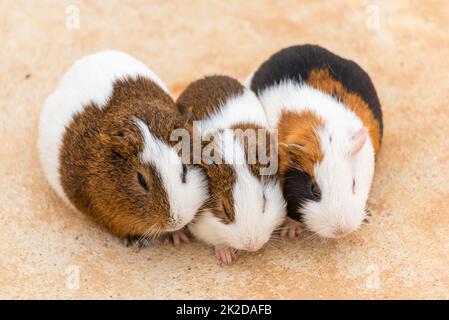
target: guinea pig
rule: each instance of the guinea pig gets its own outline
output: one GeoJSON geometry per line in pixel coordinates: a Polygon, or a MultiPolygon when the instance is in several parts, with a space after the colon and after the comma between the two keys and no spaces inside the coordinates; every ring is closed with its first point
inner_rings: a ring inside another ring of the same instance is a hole
{"type": "Polygon", "coordinates": [[[273,55],[258,68],[248,80],[249,86],[257,95],[266,112],[270,126],[278,129],[281,183],[287,203],[288,217],[303,222],[308,229],[322,237],[337,238],[356,230],[365,220],[369,214],[366,205],[370,190],[375,166],[375,158],[380,149],[383,127],[381,107],[376,91],[368,74],[355,62],[342,58],[321,47],[314,45],[298,45],[281,50],[273,55]]]}
{"type": "Polygon", "coordinates": [[[248,152],[265,152],[277,163],[277,152],[269,140],[271,136],[267,129],[267,122],[263,109],[254,93],[240,84],[237,80],[226,76],[209,76],[191,83],[177,99],[177,106],[182,113],[190,111],[201,138],[213,135],[212,149],[215,157],[219,154],[219,158],[209,159],[206,154],[204,144],[200,164],[204,169],[209,180],[209,188],[210,200],[188,227],[192,234],[202,241],[215,247],[215,254],[220,261],[227,264],[235,260],[238,255],[238,250],[251,251],[259,250],[271,237],[273,231],[280,227],[286,216],[286,205],[276,173],[264,175],[261,169],[269,169],[260,157],[255,161],[249,161],[248,152]],[[237,131],[254,134],[252,141],[249,135],[240,140],[236,133],[237,131]],[[262,137],[266,143],[260,143],[262,137]]]}
{"type": "Polygon", "coordinates": [[[176,105],[162,81],[144,64],[125,53],[116,51],[106,51],[87,56],[77,61],[64,75],[57,88],[46,100],[41,113],[39,127],[38,149],[43,170],[51,186],[66,203],[87,215],[111,232],[124,240],[126,244],[146,245],[149,240],[163,235],[172,236],[176,243],[185,238],[181,231],[194,217],[198,210],[208,198],[207,180],[201,169],[188,167],[182,163],[177,153],[167,141],[172,130],[184,126],[188,120],[175,111],[176,105]]]}

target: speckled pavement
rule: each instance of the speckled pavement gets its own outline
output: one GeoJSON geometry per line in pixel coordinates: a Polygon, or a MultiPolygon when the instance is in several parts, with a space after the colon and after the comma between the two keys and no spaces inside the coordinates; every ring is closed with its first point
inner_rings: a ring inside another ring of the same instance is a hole
{"type": "Polygon", "coordinates": [[[25,1],[3,0],[0,6],[0,298],[150,298],[154,299],[177,298],[338,298],[449,298],[449,65],[449,6],[447,1],[352,1],[301,3],[297,1],[133,1],[25,1]],[[66,69],[79,57],[103,49],[124,50],[142,60],[162,78],[176,96],[189,82],[205,74],[225,73],[242,79],[278,48],[300,43],[316,43],[361,64],[372,77],[383,106],[385,126],[384,138],[369,203],[373,216],[369,225],[341,240],[318,239],[306,233],[297,240],[272,241],[260,252],[243,255],[233,266],[219,266],[211,249],[197,242],[177,248],[161,244],[139,251],[124,247],[120,241],[101,230],[80,214],[68,209],[50,188],[41,171],[36,150],[37,125],[40,107],[66,69]]]}

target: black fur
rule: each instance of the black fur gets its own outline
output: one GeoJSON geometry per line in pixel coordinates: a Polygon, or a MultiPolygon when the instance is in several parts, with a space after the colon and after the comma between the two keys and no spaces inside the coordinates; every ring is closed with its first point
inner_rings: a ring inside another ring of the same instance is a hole
{"type": "Polygon", "coordinates": [[[291,169],[285,173],[284,180],[283,193],[285,198],[287,202],[287,213],[289,217],[293,219],[298,221],[302,221],[302,214],[299,212],[307,200],[308,201],[319,201],[319,199],[311,193],[311,186],[313,182],[312,178],[306,172],[295,169],[291,169]]]}
{"type": "Polygon", "coordinates": [[[273,55],[258,68],[253,77],[251,83],[251,89],[258,94],[266,88],[276,84],[283,80],[289,79],[300,82],[307,81],[310,71],[319,68],[327,68],[332,76],[344,86],[349,91],[358,94],[369,106],[379,124],[381,138],[383,133],[383,125],[381,107],[376,91],[368,74],[356,63],[350,60],[344,59],[319,46],[306,44],[294,46],[283,49],[273,55]]]}

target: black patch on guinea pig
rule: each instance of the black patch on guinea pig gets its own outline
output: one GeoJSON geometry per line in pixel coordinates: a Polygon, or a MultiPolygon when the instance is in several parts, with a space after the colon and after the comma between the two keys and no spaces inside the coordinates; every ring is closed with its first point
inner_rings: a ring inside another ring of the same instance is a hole
{"type": "Polygon", "coordinates": [[[289,217],[295,220],[303,222],[302,219],[302,214],[299,212],[303,207],[306,201],[320,201],[311,192],[311,187],[313,180],[310,175],[303,171],[298,170],[294,169],[290,169],[285,173],[283,180],[283,191],[284,197],[287,202],[287,213],[289,217]]]}
{"type": "Polygon", "coordinates": [[[258,94],[266,88],[277,84],[284,80],[289,79],[300,83],[307,80],[311,71],[320,68],[325,68],[329,70],[330,74],[348,90],[360,96],[369,106],[379,124],[381,137],[383,132],[383,125],[381,107],[375,88],[368,74],[355,62],[342,58],[319,46],[307,44],[305,45],[297,45],[283,49],[274,54],[257,69],[251,81],[251,89],[258,94]]]}

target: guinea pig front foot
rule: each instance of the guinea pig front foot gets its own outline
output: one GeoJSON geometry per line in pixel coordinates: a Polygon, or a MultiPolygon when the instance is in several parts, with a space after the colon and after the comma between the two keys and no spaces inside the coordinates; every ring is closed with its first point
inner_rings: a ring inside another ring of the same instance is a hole
{"type": "Polygon", "coordinates": [[[280,233],[282,237],[287,237],[292,239],[298,237],[299,235],[303,230],[303,226],[301,223],[294,220],[288,217],[286,217],[286,218],[280,229],[280,233]]]}
{"type": "Polygon", "coordinates": [[[177,247],[184,243],[190,243],[190,239],[188,230],[184,228],[183,229],[170,233],[164,240],[164,244],[173,243],[173,245],[177,247]]]}
{"type": "Polygon", "coordinates": [[[145,237],[139,236],[127,236],[122,239],[122,240],[125,246],[130,247],[134,247],[140,249],[141,249],[150,245],[151,241],[151,240],[145,237]]]}
{"type": "Polygon", "coordinates": [[[237,251],[231,248],[227,247],[219,246],[215,246],[214,248],[217,259],[222,263],[228,265],[237,260],[238,256],[238,255],[237,251]]]}

